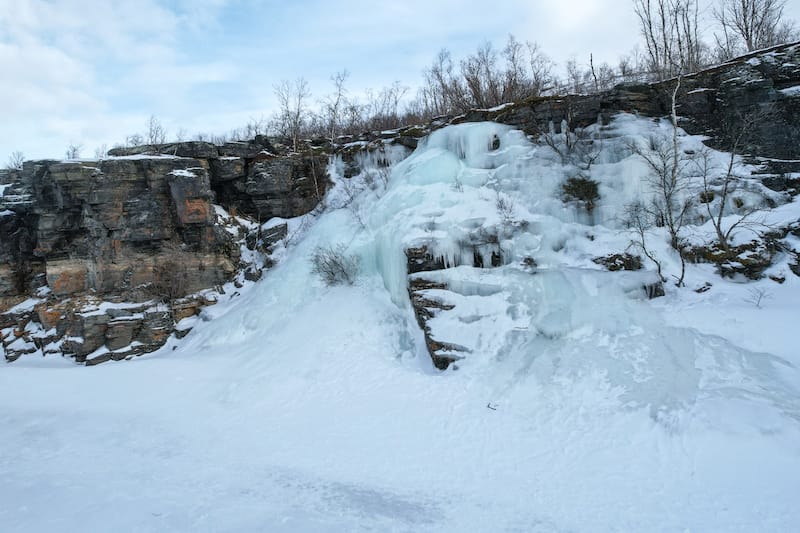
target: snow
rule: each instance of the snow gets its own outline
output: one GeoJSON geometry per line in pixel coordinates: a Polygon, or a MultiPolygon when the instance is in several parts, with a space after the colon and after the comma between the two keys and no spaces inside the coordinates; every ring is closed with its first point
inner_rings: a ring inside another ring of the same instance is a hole
{"type": "MultiPolygon", "coordinates": [[[[177,169],[170,172],[171,176],[172,175],[183,177],[196,178],[197,176],[195,173],[190,170],[186,169],[177,169]]],[[[197,170],[201,170],[203,169],[199,169],[197,170]]]]}
{"type": "Polygon", "coordinates": [[[104,302],[87,303],[80,311],[79,314],[85,317],[107,314],[109,310],[114,309],[119,310],[140,309],[144,306],[152,306],[152,310],[157,310],[158,304],[155,302],[134,303],[130,302],[104,302]]]}
{"type": "Polygon", "coordinates": [[[511,107],[515,104],[511,103],[503,103],[491,108],[485,109],[482,111],[500,111],[508,107],[511,107]]]}
{"type": "Polygon", "coordinates": [[[136,154],[124,156],[108,156],[104,159],[123,160],[132,160],[155,159],[184,159],[181,157],[168,154],[158,153],[143,153],[141,154],[136,154]]]}
{"type": "Polygon", "coordinates": [[[43,301],[42,299],[38,298],[29,298],[24,301],[14,306],[7,311],[6,312],[10,314],[28,312],[33,310],[36,305],[43,301]]]}
{"type": "Polygon", "coordinates": [[[784,95],[792,97],[796,96],[800,96],[800,85],[796,85],[798,86],[794,86],[782,89],[779,92],[784,95]]]}
{"type": "MultiPolygon", "coordinates": [[[[645,164],[626,147],[668,130],[668,125],[623,115],[603,129],[603,150],[589,172],[602,194],[591,214],[561,199],[560,184],[580,169],[511,127],[489,123],[455,125],[433,132],[412,155],[394,149],[362,158],[364,173],[349,180],[340,175],[341,161],[330,163],[334,184],[325,211],[290,220],[279,263],[259,281],[224,295],[190,324],[193,329],[181,342],[171,338],[160,351],[130,361],[87,368],[65,364],[39,365],[49,357],[27,356],[0,369],[0,516],[4,531],[94,530],[181,531],[794,531],[800,519],[796,496],[800,490],[800,359],[793,330],[800,285],[783,255],[772,268],[787,273],[783,285],[767,279],[747,284],[719,278],[708,265],[689,265],[686,289],[666,284],[666,297],[647,301],[641,288],[655,279],[651,264],[643,271],[609,273],[591,259],[628,248],[631,237],[621,220],[627,203],[651,193],[641,182],[645,164]],[[449,290],[429,289],[425,295],[456,307],[439,313],[428,323],[436,337],[465,347],[456,369],[434,370],[408,299],[405,248],[423,245],[454,268],[414,276],[447,284],[449,290]],[[362,261],[356,286],[326,287],[311,274],[310,256],[317,246],[340,242],[362,261]],[[474,268],[471,241],[491,234],[477,252],[502,251],[502,266],[474,268]],[[748,298],[755,287],[772,294],[758,308],[748,298]],[[713,287],[702,295],[690,290],[707,282],[713,287]],[[510,209],[500,209],[498,199],[513,203],[510,209]]],[[[662,230],[654,229],[653,246],[670,276],[678,267],[662,230]]],[[[770,216],[783,223],[798,219],[797,204],[784,201],[770,216]]],[[[681,134],[682,149],[698,148],[700,139],[681,134]]],[[[698,239],[710,230],[699,222],[690,229],[698,239]]],[[[712,151],[712,159],[721,165],[727,155],[712,151]]]]}

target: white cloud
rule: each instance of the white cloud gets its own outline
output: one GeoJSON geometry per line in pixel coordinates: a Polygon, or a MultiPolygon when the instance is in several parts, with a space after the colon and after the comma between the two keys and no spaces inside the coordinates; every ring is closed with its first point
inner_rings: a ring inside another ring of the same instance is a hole
{"type": "MultiPolygon", "coordinates": [[[[572,57],[584,65],[592,52],[595,62],[614,62],[638,41],[638,30],[630,3],[617,0],[569,0],[555,1],[503,0],[494,3],[472,0],[406,0],[399,2],[376,2],[372,0],[298,0],[291,2],[239,0],[0,0],[0,101],[5,102],[0,125],[0,165],[6,154],[20,149],[30,157],[59,156],[70,141],[79,141],[88,146],[119,141],[132,132],[141,131],[149,114],[155,114],[174,131],[181,127],[194,131],[224,131],[271,111],[274,83],[302,75],[310,81],[315,100],[329,90],[329,75],[346,67],[352,74],[349,87],[354,93],[400,80],[411,87],[419,83],[421,71],[444,46],[457,58],[471,52],[486,39],[501,47],[508,34],[539,43],[546,54],[561,63],[572,57]]],[[[800,2],[787,6],[786,16],[800,17],[800,2]]]]}
{"type": "Polygon", "coordinates": [[[181,94],[199,84],[228,79],[236,69],[222,64],[199,65],[181,47],[183,35],[199,33],[225,3],[221,0],[181,3],[175,11],[153,0],[94,2],[75,0],[25,0],[18,2],[0,1],[0,67],[6,81],[0,85],[0,101],[7,103],[0,135],[0,155],[21,149],[29,157],[58,156],[69,142],[80,140],[85,144],[111,143],[142,127],[146,117],[160,107],[181,100],[181,94]]]}

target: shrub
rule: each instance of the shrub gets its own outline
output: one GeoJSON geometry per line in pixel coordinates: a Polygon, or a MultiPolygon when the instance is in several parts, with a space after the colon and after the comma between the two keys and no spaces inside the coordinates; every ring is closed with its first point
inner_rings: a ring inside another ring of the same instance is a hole
{"type": "Polygon", "coordinates": [[[588,211],[592,211],[594,204],[600,197],[598,190],[598,183],[588,178],[580,177],[573,177],[567,179],[562,185],[562,191],[565,201],[576,201],[583,202],[588,211]]]}
{"type": "Polygon", "coordinates": [[[311,257],[312,272],[318,275],[323,282],[328,286],[344,284],[352,285],[356,280],[359,270],[360,265],[359,258],[352,254],[347,254],[345,245],[341,244],[335,245],[319,246],[315,249],[311,257]]]}
{"type": "Polygon", "coordinates": [[[165,258],[160,258],[159,262],[154,268],[155,279],[152,288],[155,293],[160,299],[166,303],[171,303],[175,300],[184,296],[187,294],[189,275],[187,268],[181,260],[182,258],[178,255],[165,258]]]}

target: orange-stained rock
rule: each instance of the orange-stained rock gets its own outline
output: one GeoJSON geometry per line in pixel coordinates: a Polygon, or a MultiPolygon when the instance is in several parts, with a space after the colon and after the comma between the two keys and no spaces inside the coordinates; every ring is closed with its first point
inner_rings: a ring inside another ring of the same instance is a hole
{"type": "Polygon", "coordinates": [[[50,262],[46,266],[46,277],[48,285],[56,296],[63,296],[79,292],[89,288],[87,282],[87,271],[85,263],[81,261],[67,260],[59,260],[50,262]]]}
{"type": "Polygon", "coordinates": [[[39,305],[36,309],[40,324],[41,324],[43,329],[48,330],[56,328],[60,321],[65,318],[65,314],[62,309],[55,307],[51,307],[47,305],[39,305]]]}
{"type": "Polygon", "coordinates": [[[187,198],[180,204],[178,204],[178,217],[182,225],[193,224],[203,224],[208,222],[211,217],[211,210],[209,202],[206,200],[197,198],[191,199],[187,198]]]}

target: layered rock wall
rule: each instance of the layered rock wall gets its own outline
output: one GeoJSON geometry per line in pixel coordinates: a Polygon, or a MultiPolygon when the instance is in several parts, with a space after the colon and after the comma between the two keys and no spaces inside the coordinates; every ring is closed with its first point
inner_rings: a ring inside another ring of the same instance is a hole
{"type": "Polygon", "coordinates": [[[113,150],[110,158],[99,161],[27,161],[21,170],[5,171],[0,176],[0,336],[6,359],[12,360],[27,352],[61,353],[89,363],[126,357],[150,351],[162,345],[180,319],[198,312],[204,298],[182,299],[187,294],[224,284],[246,267],[240,260],[240,248],[247,239],[244,227],[225,227],[213,204],[222,204],[230,211],[263,221],[276,217],[294,217],[312,211],[328,188],[327,157],[313,154],[274,155],[264,138],[248,143],[232,143],[222,146],[199,142],[113,150]],[[92,310],[100,304],[113,304],[110,312],[92,310]],[[32,305],[16,305],[33,296],[38,298],[32,305]],[[130,304],[136,312],[119,310],[130,304]]]}
{"type": "MultiPolygon", "coordinates": [[[[756,154],[762,157],[793,161],[800,158],[800,42],[753,53],[682,78],[677,98],[677,111],[682,120],[680,125],[690,133],[708,135],[712,143],[722,148],[728,148],[731,131],[747,121],[743,145],[738,148],[741,153],[756,154]]],[[[599,121],[606,123],[617,112],[629,112],[654,117],[669,115],[671,108],[671,96],[678,79],[650,84],[622,84],[609,91],[596,94],[533,98],[491,110],[476,110],[456,118],[454,122],[490,120],[511,125],[535,136],[554,128],[558,132],[564,122],[570,127],[585,127],[599,121]]]]}

